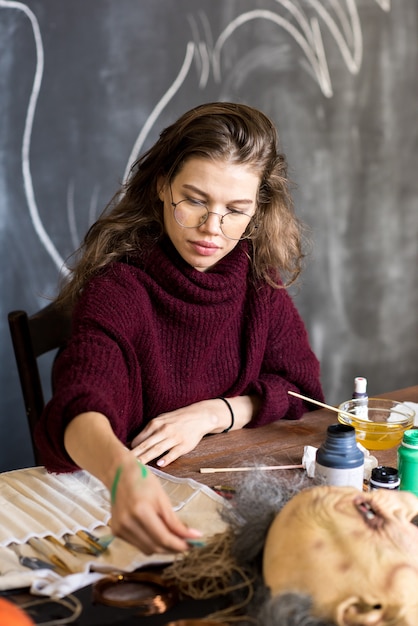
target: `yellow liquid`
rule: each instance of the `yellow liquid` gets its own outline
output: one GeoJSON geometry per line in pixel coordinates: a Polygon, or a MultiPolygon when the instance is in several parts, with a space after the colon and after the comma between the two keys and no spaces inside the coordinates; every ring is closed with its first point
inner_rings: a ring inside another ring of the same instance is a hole
{"type": "Polygon", "coordinates": [[[391,448],[400,444],[403,437],[403,431],[397,428],[391,429],[387,423],[388,432],[382,434],[381,424],[375,424],[371,422],[367,424],[367,432],[360,432],[356,430],[356,440],[363,445],[366,449],[373,450],[383,450],[391,448]]]}

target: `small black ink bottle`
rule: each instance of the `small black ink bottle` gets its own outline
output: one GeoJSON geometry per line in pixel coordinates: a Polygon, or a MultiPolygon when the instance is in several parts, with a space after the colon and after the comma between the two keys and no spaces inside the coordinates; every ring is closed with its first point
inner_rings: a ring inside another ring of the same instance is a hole
{"type": "Polygon", "coordinates": [[[400,485],[400,480],[397,468],[386,466],[379,466],[372,469],[370,481],[369,482],[370,490],[383,489],[398,490],[400,485]]]}

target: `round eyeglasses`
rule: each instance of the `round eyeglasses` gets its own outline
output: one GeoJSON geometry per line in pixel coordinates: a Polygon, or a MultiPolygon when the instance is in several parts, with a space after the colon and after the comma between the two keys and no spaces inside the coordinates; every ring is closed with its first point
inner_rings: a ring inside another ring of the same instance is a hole
{"type": "Polygon", "coordinates": [[[253,234],[257,227],[254,223],[252,216],[239,211],[230,211],[223,215],[209,210],[205,203],[199,200],[191,198],[185,198],[175,203],[173,200],[172,190],[170,184],[171,205],[174,211],[174,218],[179,225],[186,228],[197,228],[203,225],[207,220],[210,214],[217,215],[220,219],[220,227],[224,236],[232,240],[248,239],[253,234]]]}

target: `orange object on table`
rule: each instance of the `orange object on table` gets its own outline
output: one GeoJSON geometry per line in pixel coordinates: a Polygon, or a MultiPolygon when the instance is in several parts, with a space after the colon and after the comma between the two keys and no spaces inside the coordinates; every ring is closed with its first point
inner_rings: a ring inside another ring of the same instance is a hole
{"type": "Polygon", "coordinates": [[[35,626],[35,622],[21,609],[14,603],[4,598],[0,598],[0,623],[9,626],[35,626]]]}

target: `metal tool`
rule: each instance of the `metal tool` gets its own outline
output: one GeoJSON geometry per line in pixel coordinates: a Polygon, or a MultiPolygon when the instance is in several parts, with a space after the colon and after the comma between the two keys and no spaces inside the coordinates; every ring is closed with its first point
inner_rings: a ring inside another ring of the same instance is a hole
{"type": "Polygon", "coordinates": [[[68,533],[63,535],[64,547],[70,551],[76,554],[83,554],[93,556],[98,556],[102,552],[90,545],[85,542],[83,544],[79,543],[74,540],[73,536],[68,533]]]}
{"type": "Polygon", "coordinates": [[[20,555],[18,558],[21,565],[28,568],[33,570],[44,569],[50,569],[55,571],[56,567],[51,563],[43,560],[36,557],[31,557],[20,555]]]}
{"type": "Polygon", "coordinates": [[[72,574],[73,572],[71,568],[56,554],[53,547],[49,545],[48,540],[34,537],[28,540],[28,544],[37,552],[48,559],[57,569],[65,575],[72,574]]]}
{"type": "Polygon", "coordinates": [[[8,545],[8,548],[12,549],[18,558],[20,564],[33,570],[40,569],[48,569],[55,570],[55,566],[50,562],[36,557],[32,557],[26,556],[21,553],[21,546],[14,542],[13,542],[8,545]]]}
{"type": "Polygon", "coordinates": [[[107,535],[100,538],[96,536],[90,532],[86,530],[80,530],[75,534],[84,541],[91,547],[95,549],[100,554],[107,550],[108,547],[115,537],[112,535],[107,535]]]}

